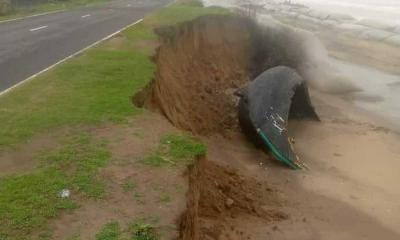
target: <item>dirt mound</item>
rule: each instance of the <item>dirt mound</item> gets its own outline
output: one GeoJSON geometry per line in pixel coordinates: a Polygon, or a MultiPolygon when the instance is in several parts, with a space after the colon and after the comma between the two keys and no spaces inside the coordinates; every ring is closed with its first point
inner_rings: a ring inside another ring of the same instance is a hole
{"type": "Polygon", "coordinates": [[[286,43],[290,38],[283,33],[276,34],[270,34],[272,30],[262,28],[249,19],[235,16],[208,16],[174,27],[162,28],[157,31],[161,39],[161,45],[155,58],[158,68],[154,82],[149,88],[151,97],[146,97],[145,106],[157,107],[174,125],[198,134],[220,133],[227,129],[233,128],[237,126],[236,102],[233,93],[264,70],[277,65],[296,66],[300,55],[297,50],[287,51],[286,46],[291,45],[286,43]]]}
{"type": "Polygon", "coordinates": [[[265,183],[258,182],[254,179],[241,176],[234,170],[216,164],[201,157],[197,162],[189,171],[189,187],[187,209],[181,220],[181,234],[180,239],[186,240],[209,239],[250,239],[252,233],[237,227],[235,223],[235,219],[241,220],[240,221],[243,226],[245,222],[256,222],[269,223],[282,220],[288,218],[285,214],[276,209],[279,204],[275,192],[265,183]]]}

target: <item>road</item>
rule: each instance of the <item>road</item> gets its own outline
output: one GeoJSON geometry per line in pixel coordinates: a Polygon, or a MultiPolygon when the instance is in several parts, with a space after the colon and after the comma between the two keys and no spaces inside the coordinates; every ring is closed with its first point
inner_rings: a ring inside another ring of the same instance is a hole
{"type": "Polygon", "coordinates": [[[96,42],[132,23],[142,18],[151,11],[168,4],[172,0],[120,0],[104,4],[98,5],[33,17],[7,22],[0,23],[0,93],[61,60],[96,42]]]}

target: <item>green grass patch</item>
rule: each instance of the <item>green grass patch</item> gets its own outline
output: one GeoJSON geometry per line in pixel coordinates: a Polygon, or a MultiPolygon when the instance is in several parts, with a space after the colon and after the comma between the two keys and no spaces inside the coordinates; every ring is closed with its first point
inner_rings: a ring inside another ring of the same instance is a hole
{"type": "Polygon", "coordinates": [[[153,28],[149,27],[146,18],[145,22],[140,23],[136,25],[135,26],[134,28],[130,28],[126,30],[123,34],[130,43],[136,43],[140,41],[153,40],[158,40],[157,36],[153,30],[153,28]]]}
{"type": "Polygon", "coordinates": [[[0,179],[0,232],[8,236],[13,237],[17,236],[21,239],[30,235],[33,230],[38,230],[43,229],[46,224],[48,219],[58,216],[61,210],[78,208],[78,204],[69,198],[61,198],[59,195],[63,189],[68,189],[74,194],[83,194],[89,197],[98,198],[104,195],[104,184],[96,178],[97,171],[105,165],[110,156],[109,152],[105,148],[104,143],[95,141],[87,135],[82,134],[68,139],[62,147],[50,152],[43,153],[42,158],[44,162],[43,167],[32,173],[18,176],[11,176],[0,179]]]}
{"type": "Polygon", "coordinates": [[[100,231],[96,234],[95,239],[98,240],[118,240],[122,239],[131,240],[157,240],[161,238],[153,224],[157,223],[158,218],[141,218],[134,221],[127,226],[123,228],[120,225],[118,221],[112,221],[104,225],[100,231]]]}
{"type": "Polygon", "coordinates": [[[155,152],[157,153],[153,153],[145,157],[141,162],[147,165],[155,167],[159,167],[168,164],[174,164],[174,163],[167,160],[164,156],[159,153],[155,152]]]}
{"type": "Polygon", "coordinates": [[[129,231],[133,240],[156,240],[160,239],[160,237],[156,229],[152,224],[148,223],[143,219],[141,219],[133,222],[129,227],[129,231]]]}
{"type": "Polygon", "coordinates": [[[55,168],[48,168],[48,169],[27,175],[11,177],[0,179],[0,232],[6,236],[17,236],[22,237],[29,234],[31,230],[41,228],[48,218],[56,217],[60,210],[67,209],[73,209],[78,206],[70,199],[61,199],[58,195],[61,190],[70,186],[70,182],[68,176],[61,171],[55,168]]]}
{"type": "Polygon", "coordinates": [[[159,197],[159,202],[164,203],[168,203],[172,201],[172,198],[170,194],[166,192],[162,192],[159,197]]]}
{"type": "Polygon", "coordinates": [[[98,240],[116,240],[120,239],[121,233],[121,228],[118,222],[114,221],[106,224],[105,224],[99,233],[97,233],[95,239],[98,240]]]}
{"type": "Polygon", "coordinates": [[[66,1],[51,1],[43,3],[34,4],[30,6],[22,6],[10,8],[9,10],[0,15],[0,21],[7,20],[39,14],[49,12],[69,9],[88,5],[99,4],[103,3],[110,2],[110,0],[68,0],[66,1]]]}
{"type": "Polygon", "coordinates": [[[45,159],[47,164],[56,166],[66,172],[70,173],[71,177],[71,183],[76,191],[84,193],[86,196],[94,198],[101,198],[105,191],[104,183],[96,178],[97,173],[100,168],[104,167],[111,156],[106,147],[104,142],[96,142],[88,134],[81,134],[68,139],[60,149],[43,154],[42,158],[45,159]]]}
{"type": "Polygon", "coordinates": [[[169,134],[162,137],[159,145],[156,151],[142,159],[142,163],[146,164],[151,166],[158,167],[166,165],[170,165],[191,164],[196,156],[206,155],[207,150],[205,145],[197,141],[189,135],[181,134],[169,134]]]}
{"type": "Polygon", "coordinates": [[[174,134],[169,134],[162,137],[161,141],[161,145],[167,146],[169,154],[172,158],[179,159],[192,158],[196,156],[205,155],[207,150],[205,145],[196,140],[188,135],[182,134],[178,135],[174,134]]]}

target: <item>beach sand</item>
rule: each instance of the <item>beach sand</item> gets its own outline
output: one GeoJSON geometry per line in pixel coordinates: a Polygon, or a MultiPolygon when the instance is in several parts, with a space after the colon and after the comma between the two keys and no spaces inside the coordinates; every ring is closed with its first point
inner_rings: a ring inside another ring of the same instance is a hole
{"type": "Polygon", "coordinates": [[[272,159],[266,159],[266,155],[260,151],[255,151],[241,134],[232,136],[231,140],[223,142],[219,137],[208,139],[209,153],[209,159],[233,166],[240,170],[241,174],[253,177],[271,184],[274,189],[278,189],[282,202],[281,210],[289,215],[289,219],[278,224],[251,226],[253,233],[252,239],[302,239],[306,240],[317,239],[352,239],[386,239],[400,239],[400,230],[397,226],[400,222],[400,189],[397,185],[400,181],[400,136],[396,131],[382,126],[387,125],[383,120],[355,107],[338,96],[312,91],[313,102],[321,118],[321,122],[303,121],[291,122],[290,129],[296,140],[295,148],[300,157],[308,166],[310,170],[293,171],[282,166],[272,159]]]}

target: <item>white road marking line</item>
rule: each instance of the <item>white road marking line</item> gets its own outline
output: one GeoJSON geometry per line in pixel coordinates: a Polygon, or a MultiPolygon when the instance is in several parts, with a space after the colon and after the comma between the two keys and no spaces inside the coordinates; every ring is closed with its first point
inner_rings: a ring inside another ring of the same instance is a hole
{"type": "Polygon", "coordinates": [[[2,96],[7,93],[19,86],[23,84],[48,71],[60,64],[78,55],[95,46],[102,42],[107,40],[111,38],[120,33],[126,29],[139,23],[143,21],[143,19],[139,19],[139,20],[133,23],[126,26],[115,32],[92,44],[80,50],[65,58],[50,66],[31,76],[24,80],[5,90],[1,92],[0,91],[0,96],[2,96]]]}
{"type": "Polygon", "coordinates": [[[24,17],[17,18],[6,20],[4,20],[0,21],[0,23],[4,23],[8,22],[21,20],[25,19],[30,18],[41,16],[57,13],[67,11],[65,10],[58,10],[56,11],[46,12],[44,13],[32,15],[24,17]]]}
{"type": "Polygon", "coordinates": [[[86,18],[91,16],[92,15],[89,14],[81,16],[81,18],[86,18]]]}
{"type": "Polygon", "coordinates": [[[31,31],[31,32],[43,29],[49,27],[47,26],[42,26],[40,27],[35,28],[29,30],[31,31]]]}

